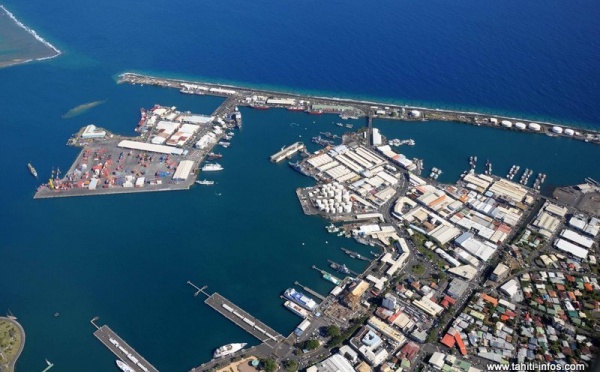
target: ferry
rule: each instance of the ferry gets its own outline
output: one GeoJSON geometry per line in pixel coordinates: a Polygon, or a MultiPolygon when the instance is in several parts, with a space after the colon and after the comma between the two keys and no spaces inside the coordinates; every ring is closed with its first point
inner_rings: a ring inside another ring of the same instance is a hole
{"type": "Polygon", "coordinates": [[[118,367],[121,371],[128,372],[135,372],[135,370],[127,364],[120,360],[116,360],[116,363],[118,367]]]}
{"type": "Polygon", "coordinates": [[[31,163],[27,163],[29,164],[27,165],[30,172],[33,176],[37,178],[38,176],[36,169],[33,167],[31,163]]]}
{"type": "Polygon", "coordinates": [[[284,304],[285,307],[295,314],[303,318],[307,318],[308,317],[310,313],[308,311],[294,303],[290,301],[286,301],[284,304]]]}
{"type": "Polygon", "coordinates": [[[216,349],[213,355],[213,358],[217,358],[226,356],[234,353],[244,348],[247,344],[248,343],[231,343],[233,344],[228,344],[220,347],[216,349]]]}
{"type": "Polygon", "coordinates": [[[340,285],[341,284],[341,280],[338,278],[328,273],[325,273],[322,275],[323,279],[324,279],[336,285],[340,285]]]}
{"type": "Polygon", "coordinates": [[[299,163],[300,162],[288,162],[289,166],[293,169],[302,174],[308,177],[310,177],[310,174],[307,172],[305,170],[299,163]]]}
{"type": "Polygon", "coordinates": [[[194,182],[198,184],[201,185],[214,185],[215,182],[211,180],[207,180],[206,179],[202,180],[198,180],[194,182]]]}
{"type": "Polygon", "coordinates": [[[317,305],[315,301],[309,297],[298,291],[292,288],[288,288],[284,293],[284,296],[288,299],[307,309],[308,310],[313,311],[317,305]]]}
{"type": "Polygon", "coordinates": [[[208,163],[210,164],[206,164],[200,169],[203,171],[220,171],[224,169],[220,164],[216,163],[208,163]]]}

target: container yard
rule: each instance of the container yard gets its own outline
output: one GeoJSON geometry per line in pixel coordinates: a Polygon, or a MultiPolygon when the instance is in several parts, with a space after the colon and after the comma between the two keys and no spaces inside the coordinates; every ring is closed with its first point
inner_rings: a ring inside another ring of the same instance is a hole
{"type": "Polygon", "coordinates": [[[69,140],[68,145],[83,147],[81,151],[69,170],[63,173],[60,169],[52,170],[47,182],[39,187],[34,198],[45,198],[159,191],[182,190],[189,189],[196,180],[200,163],[211,153],[214,146],[223,138],[233,138],[231,131],[237,126],[230,112],[222,112],[221,116],[207,116],[180,112],[174,107],[156,106],[148,110],[141,109],[136,131],[141,134],[137,137],[124,137],[115,135],[101,128],[90,125],[83,128],[69,140]]]}

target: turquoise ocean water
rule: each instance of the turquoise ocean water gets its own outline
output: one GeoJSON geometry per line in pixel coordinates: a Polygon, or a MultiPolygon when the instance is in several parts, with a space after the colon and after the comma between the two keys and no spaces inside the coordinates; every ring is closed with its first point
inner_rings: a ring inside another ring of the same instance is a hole
{"type": "MultiPolygon", "coordinates": [[[[281,110],[255,111],[243,108],[244,126],[221,161],[226,170],[213,176],[218,185],[181,192],[33,201],[36,183],[25,167],[30,160],[44,177],[56,166],[66,171],[79,150],[64,146],[68,137],[89,122],[121,134],[132,134],[141,108],[161,103],[200,113],[210,113],[222,99],[183,95],[175,90],[114,84],[116,74],[129,70],[297,91],[456,108],[476,109],[595,127],[600,123],[600,86],[597,12],[600,8],[595,1],[472,1],[414,3],[387,1],[376,4],[357,1],[306,2],[244,1],[209,2],[152,0],[135,6],[114,0],[72,3],[65,0],[4,3],[17,17],[65,53],[56,59],[0,69],[2,147],[0,192],[1,226],[0,312],[10,308],[27,330],[27,346],[17,366],[21,371],[43,370],[45,357],[54,362],[59,370],[114,370],[114,356],[93,337],[89,320],[97,315],[162,371],[184,371],[209,359],[214,348],[228,342],[257,342],[202,303],[185,283],[188,279],[220,292],[285,335],[301,320],[283,308],[279,294],[297,280],[325,294],[331,287],[310,266],[326,267],[326,259],[344,262],[357,271],[363,266],[338,250],[342,246],[367,254],[370,249],[326,233],[323,219],[304,216],[294,194],[295,188],[313,183],[284,164],[272,165],[267,157],[287,143],[308,139],[320,131],[339,132],[337,116],[313,116],[281,110]],[[100,99],[107,102],[69,120],[60,117],[74,106],[100,99]]],[[[598,178],[599,147],[580,142],[449,123],[404,123],[376,121],[376,126],[391,138],[415,138],[417,146],[405,149],[408,155],[424,158],[427,169],[434,165],[443,169],[442,181],[453,182],[466,167],[470,154],[493,162],[496,174],[504,174],[513,163],[548,174],[547,185],[572,184],[588,176],[598,178]]]]}

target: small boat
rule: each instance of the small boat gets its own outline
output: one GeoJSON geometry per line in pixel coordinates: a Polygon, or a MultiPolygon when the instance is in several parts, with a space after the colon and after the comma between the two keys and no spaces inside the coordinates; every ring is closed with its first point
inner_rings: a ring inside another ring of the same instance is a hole
{"type": "Polygon", "coordinates": [[[354,126],[351,124],[346,124],[345,127],[347,128],[351,128],[354,126]]]}
{"type": "Polygon", "coordinates": [[[121,371],[128,372],[135,372],[135,370],[127,364],[124,362],[120,360],[117,360],[116,363],[118,367],[121,371]]]}
{"type": "Polygon", "coordinates": [[[198,180],[194,182],[200,185],[214,185],[215,181],[209,180],[203,179],[205,180],[198,180]]]}
{"type": "Polygon", "coordinates": [[[222,155],[218,153],[214,153],[212,152],[208,154],[208,158],[211,160],[219,159],[222,158],[222,155]]]}

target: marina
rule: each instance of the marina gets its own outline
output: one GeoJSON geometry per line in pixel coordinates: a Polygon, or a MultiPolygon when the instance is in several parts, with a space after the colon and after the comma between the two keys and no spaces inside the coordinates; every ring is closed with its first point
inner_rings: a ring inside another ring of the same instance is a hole
{"type": "Polygon", "coordinates": [[[95,318],[90,322],[96,327],[96,331],[93,333],[95,337],[105,345],[116,357],[125,362],[131,367],[131,369],[137,372],[157,372],[159,371],[145,359],[134,349],[115,333],[109,326],[105,325],[98,327],[94,322],[99,318],[95,318]]]}

